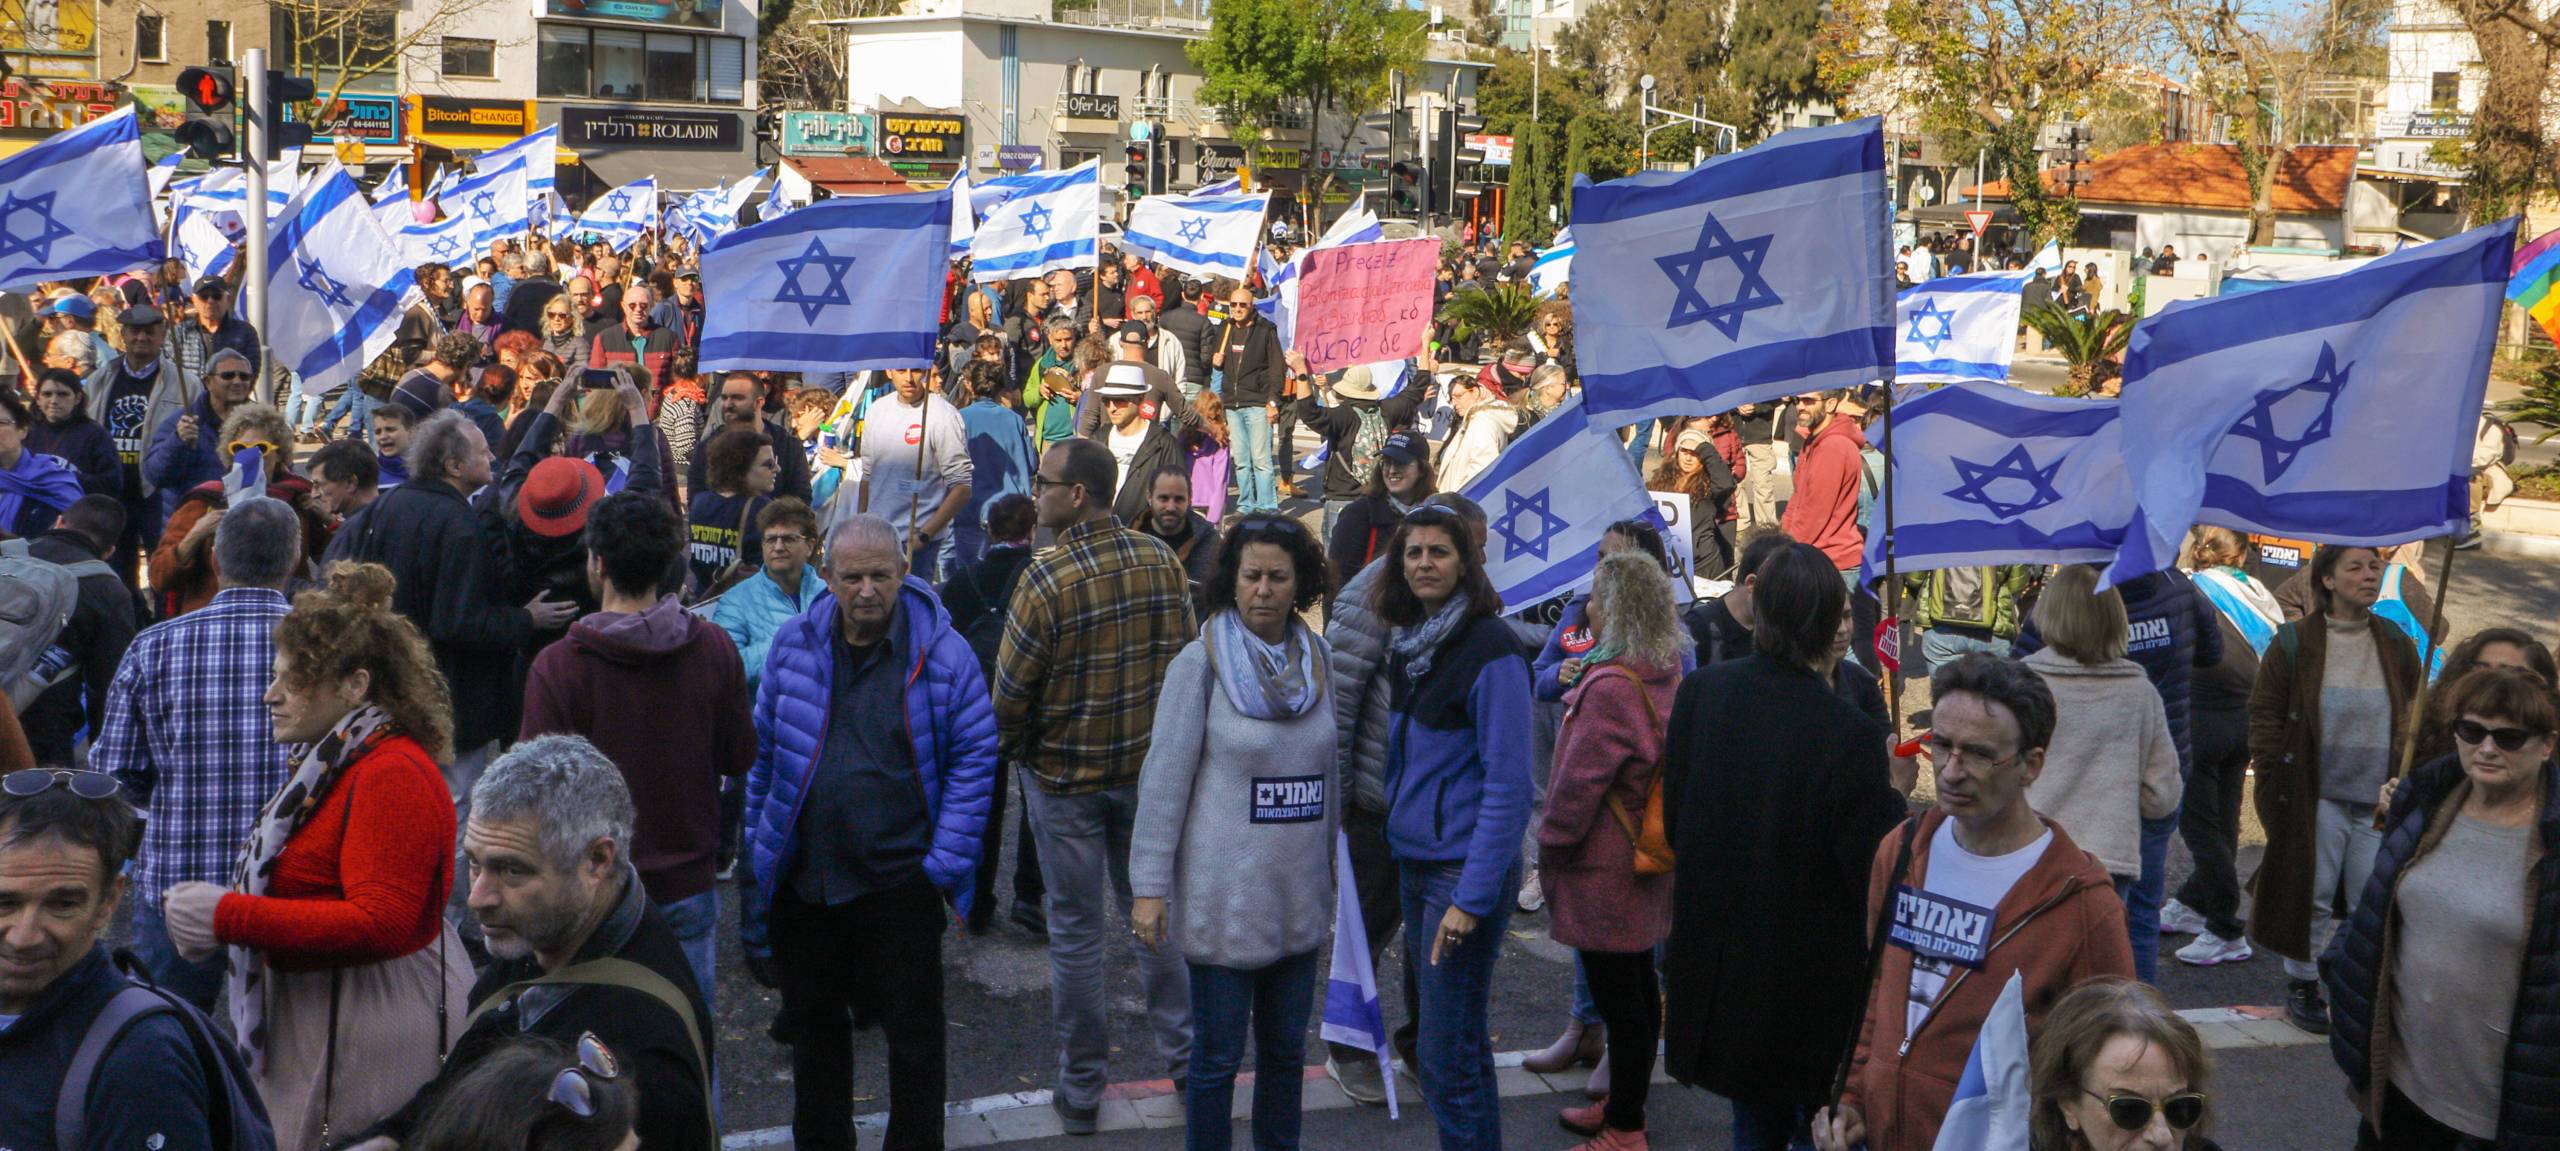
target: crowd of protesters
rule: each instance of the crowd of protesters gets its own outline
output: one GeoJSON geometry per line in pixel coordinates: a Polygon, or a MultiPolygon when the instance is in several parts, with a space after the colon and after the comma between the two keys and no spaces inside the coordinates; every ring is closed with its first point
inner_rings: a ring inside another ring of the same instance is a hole
{"type": "MultiPolygon", "coordinates": [[[[2332,1039],[2371,1147],[2540,1146],[2557,1139],[2551,1029],[2560,1016],[2554,660],[2530,631],[2495,626],[2447,647],[2410,550],[2326,546],[2286,573],[2228,530],[2198,528],[2179,570],[2103,591],[2092,569],[2004,566],[1907,574],[1902,591],[1930,709],[1903,744],[1860,567],[1882,467],[1869,395],[1846,391],[1637,426],[1627,442],[1654,489],[1689,497],[1685,539],[1642,519],[1610,526],[1586,594],[1522,615],[1488,576],[1485,511],[1458,491],[1579,386],[1569,299],[1508,340],[1443,326],[1398,382],[1371,365],[1316,374],[1262,314],[1260,282],[1192,279],[1108,248],[1095,271],[983,286],[955,273],[934,365],[827,377],[699,368],[704,293],[684,244],[648,239],[628,254],[597,243],[502,243],[471,267],[427,267],[397,344],[334,398],[265,372],[223,277],[110,280],[39,292],[16,342],[33,368],[0,387],[0,564],[57,568],[65,603],[0,740],[0,1144],[21,1151],[239,1147],[247,1129],[285,1150],[717,1148],[717,934],[733,901],[748,976],[780,994],[795,1147],[852,1151],[854,1029],[887,1039],[887,1148],[943,1145],[948,932],[1013,930],[1045,942],[1058,1125],[1092,1135],[1115,1069],[1175,1083],[1192,1148],[1226,1148],[1241,1074],[1257,1148],[1300,1145],[1302,1067],[1342,876],[1383,976],[1393,1048],[1448,1149],[1505,1147],[1489,1012],[1504,937],[1527,914],[1574,954],[1567,1023],[1530,1070],[1590,1069],[1587,1100],[1556,1116],[1591,1151],[1645,1148],[1652,1068],[1731,1100],[1733,1147],[1929,1148],[2008,972],[2024,983],[2038,1148],[2207,1147],[2205,1049],[2154,988],[2166,934],[2187,965],[2281,959],[2286,1019],[2332,1039]],[[1108,974],[1122,949],[1139,976],[1144,1036],[1114,1036],[1108,974]],[[2253,879],[2238,873],[2241,803],[2253,800],[2269,843],[2253,879]],[[2170,837],[2184,837],[2196,869],[2170,898],[2170,837]]],[[[1452,251],[1440,299],[1526,281],[1527,249],[1452,251]]],[[[1387,1099],[1379,1053],[1329,1043],[1325,1070],[1362,1105],[1387,1099]]]]}

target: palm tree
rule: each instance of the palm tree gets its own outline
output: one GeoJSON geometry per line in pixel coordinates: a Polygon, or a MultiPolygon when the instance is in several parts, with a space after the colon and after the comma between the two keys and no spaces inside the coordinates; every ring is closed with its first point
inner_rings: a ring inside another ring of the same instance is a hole
{"type": "Polygon", "coordinates": [[[2028,309],[2021,318],[2040,333],[2070,366],[2067,383],[2056,391],[2060,395],[2114,394],[2115,382],[2121,373],[2120,360],[2132,332],[2134,317],[2129,313],[2112,310],[2095,311],[2084,317],[2050,301],[2028,309]]]}
{"type": "Polygon", "coordinates": [[[2544,430],[2533,439],[2538,444],[2547,441],[2560,434],[2560,362],[2544,363],[2517,398],[2500,402],[2497,406],[2500,415],[2512,423],[2537,425],[2544,430]]]}
{"type": "Polygon", "coordinates": [[[1456,325],[1460,337],[1480,333],[1484,347],[1498,349],[1531,330],[1543,305],[1534,294],[1516,285],[1498,284],[1481,291],[1467,291],[1453,294],[1442,310],[1441,319],[1456,325]]]}

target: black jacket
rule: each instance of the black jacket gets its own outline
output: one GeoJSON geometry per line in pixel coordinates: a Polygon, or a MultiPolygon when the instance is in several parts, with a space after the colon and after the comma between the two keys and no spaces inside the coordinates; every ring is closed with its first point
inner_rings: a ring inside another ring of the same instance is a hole
{"type": "Polygon", "coordinates": [[[1722,596],[1696,601],[1683,613],[1683,620],[1692,635],[1698,668],[1703,669],[1713,664],[1741,659],[1754,651],[1752,629],[1741,624],[1732,614],[1722,596]]]}
{"type": "MultiPolygon", "coordinates": [[[[772,496],[778,498],[787,496],[809,501],[812,489],[811,470],[806,445],[787,427],[773,419],[764,419],[764,429],[776,455],[779,472],[772,496]]],[[[705,412],[709,417],[699,430],[687,469],[687,492],[709,491],[707,479],[708,446],[711,438],[718,433],[716,408],[706,407],[705,412]]]]}
{"type": "Polygon", "coordinates": [[[1003,630],[1001,622],[1020,576],[1033,557],[1033,548],[997,544],[989,547],[978,562],[945,581],[939,591],[954,628],[968,640],[991,686],[995,679],[995,663],[1003,630]]]}
{"type": "Polygon", "coordinates": [[[1669,718],[1663,779],[1667,831],[1676,854],[1673,924],[1666,957],[1668,1070],[1674,1079],[1731,1097],[1807,1106],[1822,1105],[1866,991],[1866,892],[1877,845],[1907,814],[1907,805],[1888,780],[1884,729],[1812,674],[1756,654],[1700,667],[1682,683],[1669,718]]]}
{"type": "Polygon", "coordinates": [[[122,497],[124,484],[121,461],[110,435],[102,425],[84,413],[64,424],[56,426],[38,418],[27,431],[25,449],[62,458],[79,474],[83,493],[122,497]]]}
{"type": "Polygon", "coordinates": [[[511,690],[514,654],[530,633],[531,619],[519,602],[508,602],[499,594],[506,582],[501,541],[491,537],[463,495],[446,482],[415,478],[378,498],[341,526],[327,553],[327,562],[356,561],[385,564],[396,578],[393,607],[421,628],[451,691],[457,751],[473,750],[516,730],[520,695],[511,690]]]}
{"type": "MultiPolygon", "coordinates": [[[[1228,352],[1224,363],[1218,366],[1224,373],[1221,396],[1229,409],[1277,402],[1285,389],[1288,368],[1278,331],[1270,322],[1257,315],[1249,320],[1240,348],[1228,352]]],[[[1210,330],[1206,341],[1213,356],[1234,342],[1234,321],[1210,330]]]]}
{"type": "Polygon", "coordinates": [[[1162,332],[1176,338],[1185,355],[1183,383],[1196,386],[1207,383],[1210,372],[1208,338],[1211,328],[1206,317],[1189,305],[1175,304],[1159,310],[1158,325],[1162,332]]]}
{"type": "Polygon", "coordinates": [[[1315,396],[1301,397],[1294,406],[1294,417],[1301,426],[1316,433],[1325,440],[1329,451],[1324,474],[1324,499],[1351,499],[1362,495],[1368,476],[1354,469],[1361,463],[1353,452],[1361,426],[1360,411],[1365,408],[1378,411],[1388,432],[1411,427],[1429,389],[1416,380],[1396,394],[1377,401],[1348,400],[1329,406],[1318,406],[1315,396]]]}
{"type": "MultiPolygon", "coordinates": [[[[2127,657],[2142,666],[2161,698],[2183,772],[2192,768],[2191,713],[2191,683],[2195,669],[2213,667],[2223,661],[2223,639],[2218,611],[2193,586],[2188,576],[2173,569],[2143,576],[2118,586],[2131,625],[2127,657]]],[[[2043,647],[2030,613],[2011,649],[2020,659],[2043,647]]]]}
{"type": "Polygon", "coordinates": [[[115,969],[104,946],[98,945],[40,993],[12,1027],[0,1031],[0,1145],[19,1151],[125,1151],[147,1147],[162,1151],[211,1151],[215,1143],[207,1119],[213,1091],[179,1020],[164,1013],[135,1022],[105,1053],[89,1093],[85,1147],[74,1149],[55,1148],[55,1103],[74,1056],[94,1019],[129,981],[115,969]]]}
{"type": "MultiPolygon", "coordinates": [[[[2335,936],[2321,966],[2331,1005],[2330,1049],[2356,1096],[2371,1100],[2375,1028],[2390,934],[2397,933],[2396,899],[2399,882],[2421,853],[2432,827],[2453,815],[2444,809],[2466,777],[2457,757],[2447,756],[2415,769],[2397,789],[2370,876],[2349,922],[2335,936]]],[[[2520,980],[2504,1058],[2496,1146],[2506,1151],[2552,1151],[2560,1148],[2560,852],[2545,847],[2534,857],[2526,885],[2531,904],[2525,959],[2520,973],[2486,973],[2520,980]]],[[[2545,766],[2536,840],[2538,845],[2560,844],[2560,772],[2545,766]]],[[[2363,1109],[2370,1115],[2380,1110],[2370,1101],[2363,1109]]]]}
{"type": "MultiPolygon", "coordinates": [[[[1137,530],[1144,520],[1153,477],[1160,468],[1175,467],[1187,471],[1184,458],[1171,434],[1160,424],[1149,424],[1147,433],[1121,479],[1113,510],[1124,527],[1137,530]]],[[[1105,442],[1098,435],[1095,442],[1105,442]]]]}
{"type": "MultiPolygon", "coordinates": [[[[699,1062],[685,1025],[656,998],[624,987],[584,986],[533,988],[487,1009],[458,1037],[440,1072],[404,1106],[348,1143],[386,1135],[406,1144],[434,1100],[489,1053],[515,1035],[531,1033],[572,1045],[590,1031],[618,1058],[623,1075],[635,1077],[639,1108],[634,1128],[643,1146],[663,1151],[717,1151],[705,1105],[704,1084],[713,1071],[699,1062]]],[[[630,961],[661,976],[685,994],[708,1056],[716,1035],[695,974],[672,933],[648,899],[636,873],[626,870],[624,896],[572,962],[609,957],[630,961]]],[[[531,956],[494,962],[480,974],[469,995],[476,1011],[507,987],[545,974],[531,956]]]]}
{"type": "MultiPolygon", "coordinates": [[[[90,574],[78,578],[78,597],[70,621],[55,641],[78,658],[80,672],[39,696],[20,717],[38,764],[70,763],[76,733],[84,722],[93,733],[102,729],[107,692],[121,658],[137,632],[134,595],[116,574],[90,574]]],[[[29,553],[36,558],[63,565],[100,558],[83,535],[57,529],[29,542],[29,553]]]]}
{"type": "Polygon", "coordinates": [[[1401,525],[1405,515],[1387,496],[1362,496],[1343,509],[1327,542],[1326,554],[1334,575],[1334,585],[1338,587],[1385,551],[1389,540],[1401,525]]]}
{"type": "Polygon", "coordinates": [[[545,278],[528,278],[516,282],[502,311],[506,329],[540,334],[545,330],[540,321],[543,308],[566,291],[558,281],[545,278]]]}

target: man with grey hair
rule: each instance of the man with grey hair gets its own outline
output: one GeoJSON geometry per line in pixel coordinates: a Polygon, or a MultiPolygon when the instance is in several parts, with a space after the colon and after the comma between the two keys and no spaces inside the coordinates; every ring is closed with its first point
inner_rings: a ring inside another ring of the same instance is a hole
{"type": "Polygon", "coordinates": [[[162,520],[154,486],[142,473],[143,454],[154,429],[186,407],[191,386],[165,348],[168,322],[159,310],[147,305],[128,309],[119,318],[127,338],[123,354],[89,374],[85,383],[93,415],[111,439],[121,466],[120,486],[113,492],[125,505],[126,525],[110,562],[132,587],[142,554],[161,532],[162,520]]]}
{"type": "Polygon", "coordinates": [[[651,905],[628,854],[637,814],[631,793],[613,762],[582,738],[554,735],[524,741],[491,764],[473,788],[471,813],[463,831],[468,906],[482,929],[492,960],[471,989],[472,1022],[458,1037],[440,1072],[407,1103],[363,1134],[355,1151],[392,1151],[411,1138],[426,1112],[480,1061],[522,1035],[539,1035],[573,1047],[589,1033],[608,1047],[636,1088],[638,1109],[634,1130],[642,1146],[665,1151],[717,1151],[719,1141],[710,1090],[713,1080],[712,1023],[681,948],[651,905]]]}
{"type": "MultiPolygon", "coordinates": [[[[547,306],[564,295],[564,289],[555,274],[553,262],[547,252],[537,245],[532,247],[523,255],[523,272],[501,306],[507,329],[549,335],[549,329],[541,321],[547,306]]],[[[566,368],[574,373],[579,365],[569,363],[566,368]]]]}
{"type": "Polygon", "coordinates": [[[299,519],[288,504],[260,495],[220,511],[214,544],[221,588],[203,608],[142,630],[127,649],[108,688],[104,716],[90,754],[90,768],[118,776],[136,807],[151,814],[133,869],[134,951],[155,981],[209,1011],[224,982],[225,958],[221,953],[199,963],[181,958],[167,936],[160,896],[177,882],[229,883],[240,844],[252,829],[261,808],[290,775],[287,748],[275,742],[264,696],[272,673],[274,628],[289,608],[283,591],[302,552],[299,519]]]}
{"type": "Polygon", "coordinates": [[[77,329],[66,329],[52,335],[48,341],[41,359],[43,366],[71,371],[85,378],[95,373],[99,365],[95,342],[88,331],[77,329]]]}
{"type": "Polygon", "coordinates": [[[157,492],[157,514],[147,529],[153,538],[186,493],[205,481],[220,479],[229,468],[230,454],[224,451],[219,431],[235,409],[253,401],[258,376],[253,359],[229,347],[214,349],[205,364],[202,376],[203,389],[183,408],[168,414],[157,423],[142,456],[142,478],[157,492]]]}

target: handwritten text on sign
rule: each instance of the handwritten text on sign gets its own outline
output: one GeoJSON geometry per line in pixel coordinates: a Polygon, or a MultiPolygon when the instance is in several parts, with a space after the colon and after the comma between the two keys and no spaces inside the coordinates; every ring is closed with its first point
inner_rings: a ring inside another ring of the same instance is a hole
{"type": "Polygon", "coordinates": [[[1312,371],[1326,371],[1352,364],[1401,359],[1418,353],[1431,325],[1434,277],[1441,246],[1437,238],[1421,237],[1405,240],[1346,245],[1307,254],[1296,321],[1297,344],[1312,371]]]}

